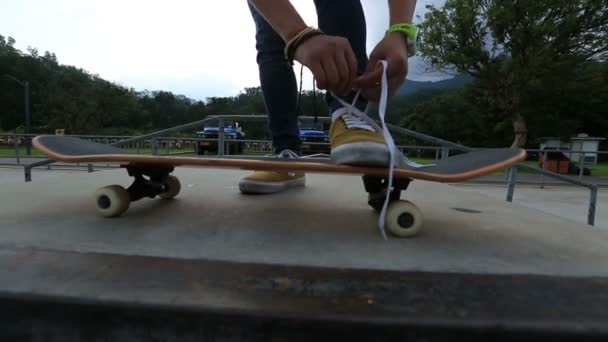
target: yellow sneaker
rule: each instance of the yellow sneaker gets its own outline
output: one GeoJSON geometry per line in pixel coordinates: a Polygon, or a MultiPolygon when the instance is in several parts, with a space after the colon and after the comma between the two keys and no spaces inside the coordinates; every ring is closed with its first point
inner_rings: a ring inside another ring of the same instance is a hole
{"type": "Polygon", "coordinates": [[[305,173],[276,172],[272,171],[257,171],[252,174],[245,177],[239,182],[239,188],[241,192],[255,194],[265,194],[274,193],[286,190],[290,188],[305,186],[305,173]]]}
{"type": "MultiPolygon", "coordinates": [[[[239,185],[240,192],[254,194],[265,194],[274,193],[286,190],[290,188],[305,186],[305,174],[300,172],[286,172],[264,171],[256,171],[252,174],[247,176],[240,180],[239,185]]],[[[294,152],[290,150],[284,150],[276,157],[286,159],[296,159],[300,157],[294,152]]]]}
{"type": "Polygon", "coordinates": [[[382,166],[388,166],[390,162],[390,155],[388,147],[382,134],[379,130],[377,126],[356,117],[348,112],[347,108],[341,108],[332,113],[332,122],[329,133],[331,146],[331,158],[334,163],[339,164],[359,165],[382,166]]]}

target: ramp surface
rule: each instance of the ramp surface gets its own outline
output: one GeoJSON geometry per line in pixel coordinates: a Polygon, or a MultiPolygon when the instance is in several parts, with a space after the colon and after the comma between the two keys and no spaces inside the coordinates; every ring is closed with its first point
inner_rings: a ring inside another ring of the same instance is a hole
{"type": "Polygon", "coordinates": [[[91,194],[99,187],[112,184],[128,185],[131,181],[124,170],[100,171],[92,173],[76,172],[67,175],[55,172],[33,183],[3,183],[3,201],[0,211],[0,232],[3,244],[62,250],[194,259],[204,258],[222,260],[328,267],[485,273],[519,273],[580,276],[608,274],[608,264],[596,261],[608,258],[608,233],[583,224],[577,224],[553,215],[454,188],[448,185],[414,181],[403,197],[419,205],[425,216],[425,227],[418,238],[382,240],[377,227],[377,215],[367,204],[361,178],[354,176],[308,175],[306,188],[268,196],[247,196],[239,193],[237,182],[247,172],[181,168],[174,173],[182,180],[182,193],[172,201],[145,199],[135,202],[123,218],[109,219],[96,215],[91,194]]]}
{"type": "MultiPolygon", "coordinates": [[[[134,332],[106,318],[128,311],[133,327],[147,315],[155,315],[150,320],[176,327],[174,333],[201,334],[201,328],[188,330],[174,313],[195,314],[186,327],[199,327],[201,317],[237,317],[224,320],[242,330],[244,316],[273,322],[291,320],[292,325],[279,325],[276,331],[316,331],[305,324],[317,327],[329,322],[367,329],[360,336],[394,333],[401,341],[404,334],[423,331],[442,332],[490,331],[529,333],[562,334],[606,334],[608,294],[608,236],[604,231],[568,221],[556,216],[465,191],[447,185],[414,181],[404,196],[419,205],[425,216],[425,228],[415,239],[382,239],[377,229],[377,214],[368,206],[360,177],[308,175],[306,188],[269,196],[248,196],[238,193],[237,181],[245,172],[182,168],[175,172],[182,182],[182,193],[174,201],[146,200],[135,202],[124,218],[108,219],[97,216],[90,196],[99,187],[115,183],[127,186],[130,180],[124,170],[70,173],[46,172],[32,183],[12,182],[2,176],[2,204],[0,208],[0,299],[7,307],[24,308],[27,303],[36,303],[25,315],[34,321],[61,319],[64,328],[40,329],[32,331],[69,331],[86,328],[87,322],[74,326],[73,321],[90,317],[75,308],[72,312],[47,308],[90,305],[108,310],[95,324],[107,324],[95,332],[112,340],[110,332],[134,332]]],[[[11,322],[4,331],[15,329],[24,318],[16,313],[4,322],[11,322]]],[[[357,330],[345,329],[342,333],[356,337],[357,330]]],[[[158,323],[146,328],[158,332],[158,323]]],[[[324,329],[314,336],[327,336],[324,329]]]]}

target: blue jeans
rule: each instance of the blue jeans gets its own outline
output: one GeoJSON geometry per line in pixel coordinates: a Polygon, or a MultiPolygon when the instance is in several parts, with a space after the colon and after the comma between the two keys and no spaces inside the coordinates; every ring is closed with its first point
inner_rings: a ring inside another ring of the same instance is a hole
{"type": "MultiPolygon", "coordinates": [[[[297,117],[298,115],[298,87],[293,67],[285,61],[284,53],[285,43],[256,9],[248,2],[249,6],[256,28],[256,39],[257,61],[261,86],[266,108],[269,118],[269,128],[273,143],[275,154],[287,148],[300,154],[301,144],[297,117]]],[[[345,37],[349,40],[358,61],[358,73],[362,74],[365,70],[368,60],[366,49],[366,21],[360,0],[314,0],[320,30],[329,35],[345,37]]],[[[326,92],[325,99],[331,113],[342,105],[326,92]]],[[[356,106],[362,108],[366,107],[366,102],[363,98],[356,106]]],[[[352,94],[350,98],[344,98],[352,101],[352,94]]]]}

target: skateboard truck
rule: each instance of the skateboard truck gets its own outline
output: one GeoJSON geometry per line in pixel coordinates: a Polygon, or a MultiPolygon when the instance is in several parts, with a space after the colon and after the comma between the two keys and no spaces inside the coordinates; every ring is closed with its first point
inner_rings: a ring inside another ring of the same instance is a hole
{"type": "Polygon", "coordinates": [[[401,192],[406,190],[412,179],[393,179],[393,187],[389,192],[387,188],[388,186],[388,180],[386,177],[370,176],[366,175],[362,177],[365,189],[368,194],[368,203],[372,208],[378,212],[380,212],[384,203],[387,193],[389,193],[389,203],[400,200],[401,192]]]}
{"type": "Polygon", "coordinates": [[[170,174],[174,169],[174,167],[150,167],[128,166],[124,166],[127,170],[129,176],[134,177],[133,183],[126,189],[130,196],[130,201],[136,201],[145,197],[153,198],[163,192],[165,188],[163,184],[170,174]]]}

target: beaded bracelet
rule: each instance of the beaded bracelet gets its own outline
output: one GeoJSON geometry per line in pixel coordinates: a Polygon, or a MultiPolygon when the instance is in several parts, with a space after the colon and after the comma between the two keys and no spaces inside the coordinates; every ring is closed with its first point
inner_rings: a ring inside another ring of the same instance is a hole
{"type": "Polygon", "coordinates": [[[307,27],[301,31],[295,36],[287,42],[284,51],[285,59],[290,65],[294,64],[295,51],[302,43],[310,38],[315,36],[324,34],[322,31],[313,27],[307,27]]]}

